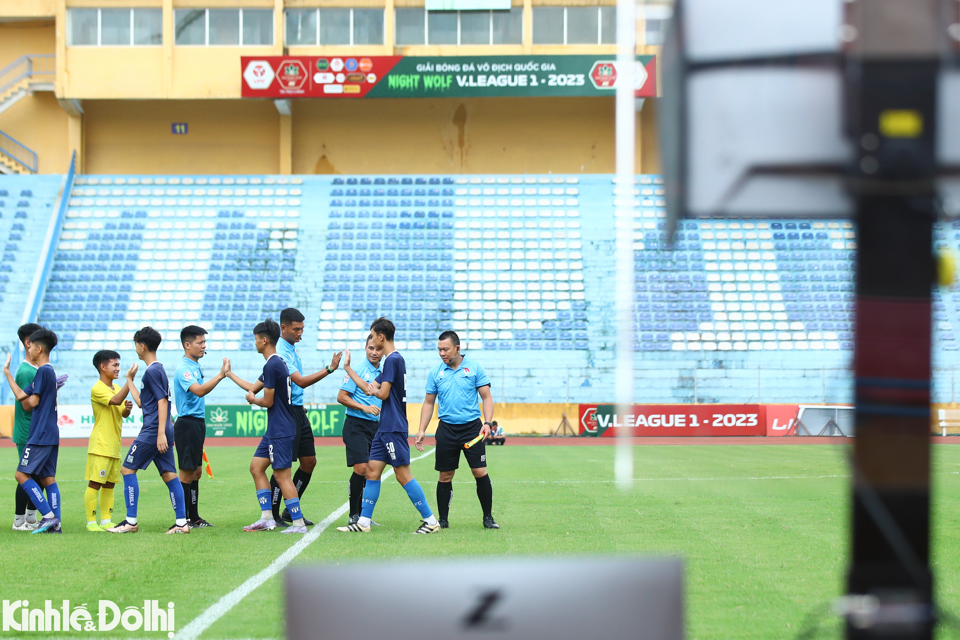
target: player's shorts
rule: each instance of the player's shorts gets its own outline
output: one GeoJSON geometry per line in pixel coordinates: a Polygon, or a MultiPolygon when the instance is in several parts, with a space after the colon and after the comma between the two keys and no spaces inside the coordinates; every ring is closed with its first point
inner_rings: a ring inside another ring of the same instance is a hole
{"type": "Polygon", "coordinates": [[[394,467],[410,465],[410,455],[408,434],[403,432],[377,432],[372,441],[369,456],[369,461],[382,461],[394,467]]]}
{"type": "Polygon", "coordinates": [[[161,475],[166,472],[177,473],[174,455],[174,443],[172,442],[165,453],[159,453],[155,442],[148,442],[144,440],[134,440],[123,463],[123,468],[134,470],[146,469],[152,461],[161,475]]]}
{"type": "Polygon", "coordinates": [[[342,431],[342,438],[346,448],[346,463],[349,468],[357,464],[368,463],[372,442],[379,426],[379,421],[373,420],[367,420],[353,416],[346,415],[342,431]]]}
{"type": "Polygon", "coordinates": [[[118,483],[122,481],[121,470],[121,463],[120,459],[87,453],[87,457],[85,479],[91,481],[101,484],[108,483],[118,483]]]}
{"type": "Polygon", "coordinates": [[[24,446],[23,453],[16,471],[38,478],[52,477],[56,475],[59,447],[58,445],[28,445],[24,446]]]}
{"type": "Polygon", "coordinates": [[[193,416],[179,416],[174,425],[174,433],[176,453],[179,469],[192,471],[202,467],[202,455],[204,446],[206,429],[204,420],[193,416]]]}
{"type": "Polygon", "coordinates": [[[469,449],[464,449],[463,445],[469,442],[480,434],[483,425],[481,421],[478,419],[466,424],[455,425],[440,421],[436,434],[435,469],[440,472],[453,471],[459,468],[460,454],[462,452],[471,469],[486,468],[485,441],[481,440],[469,449]]]}
{"type": "Polygon", "coordinates": [[[263,436],[258,446],[254,455],[255,458],[266,458],[270,460],[271,467],[275,470],[286,469],[291,469],[294,458],[294,448],[297,440],[296,436],[281,438],[270,438],[263,436]]]}
{"type": "Polygon", "coordinates": [[[316,452],[314,436],[305,408],[301,405],[291,405],[291,413],[296,424],[297,434],[294,444],[293,458],[307,457],[316,456],[316,452]]]}

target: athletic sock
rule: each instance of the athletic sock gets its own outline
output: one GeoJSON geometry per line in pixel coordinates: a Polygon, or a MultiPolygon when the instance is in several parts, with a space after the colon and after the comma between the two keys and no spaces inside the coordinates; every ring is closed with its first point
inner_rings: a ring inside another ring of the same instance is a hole
{"type": "Polygon", "coordinates": [[[438,482],[436,491],[438,510],[437,514],[440,520],[448,520],[449,509],[452,499],[453,491],[452,482],[438,482]]]}
{"type": "Polygon", "coordinates": [[[25,519],[25,515],[29,499],[23,488],[18,484],[15,491],[15,516],[25,519]]]}
{"type": "Polygon", "coordinates": [[[124,499],[126,506],[126,520],[131,524],[137,524],[137,510],[139,495],[139,486],[137,474],[133,473],[123,476],[124,486],[124,499]]]}
{"type": "Polygon", "coordinates": [[[46,487],[47,499],[49,505],[57,519],[60,519],[61,515],[61,507],[60,492],[57,483],[55,482],[46,487]]]}
{"type": "Polygon", "coordinates": [[[280,517],[275,517],[269,508],[271,499],[271,489],[259,489],[256,493],[261,510],[261,519],[266,520],[272,519],[276,520],[280,517]]]}
{"type": "Polygon", "coordinates": [[[101,524],[112,522],[112,516],[114,505],[114,489],[104,487],[100,489],[100,506],[101,524]]]}
{"type": "Polygon", "coordinates": [[[351,517],[359,516],[364,493],[365,477],[354,472],[349,479],[349,513],[351,517]]]}
{"type": "Polygon", "coordinates": [[[169,489],[170,495],[171,503],[175,513],[176,523],[177,526],[184,526],[186,523],[186,508],[182,483],[176,477],[165,483],[169,489]]]}
{"type": "Polygon", "coordinates": [[[191,495],[191,483],[180,480],[182,494],[183,494],[186,505],[186,511],[188,519],[192,519],[192,512],[190,508],[189,499],[191,495]]]}
{"type": "Polygon", "coordinates": [[[293,476],[293,482],[298,494],[298,498],[301,498],[306,490],[312,476],[312,473],[308,473],[299,468],[298,469],[293,476]]]}
{"type": "Polygon", "coordinates": [[[37,509],[27,508],[26,513],[26,523],[34,523],[38,521],[37,514],[37,509]]]}
{"type": "Polygon", "coordinates": [[[288,511],[293,525],[300,527],[305,526],[300,506],[299,498],[293,498],[284,500],[287,511],[288,511]]]}
{"type": "Polygon", "coordinates": [[[411,501],[422,517],[431,524],[436,524],[436,519],[433,515],[431,508],[430,508],[423,491],[416,479],[412,479],[403,487],[411,501]]]}
{"type": "Polygon", "coordinates": [[[492,517],[492,504],[493,496],[492,485],[488,474],[476,479],[477,491],[478,498],[480,502],[484,517],[492,517]]]}
{"type": "Polygon", "coordinates": [[[270,488],[271,493],[269,497],[273,520],[279,522],[281,521],[280,512],[280,506],[282,499],[282,493],[275,476],[271,476],[270,482],[271,490],[270,488]]]}
{"type": "Polygon", "coordinates": [[[30,478],[21,485],[44,518],[50,518],[54,517],[53,511],[44,497],[42,489],[34,479],[30,478]]]}
{"type": "Polygon", "coordinates": [[[191,490],[189,494],[190,498],[189,511],[191,521],[199,519],[198,507],[199,497],[199,480],[194,480],[190,485],[191,490]]]}
{"type": "Polygon", "coordinates": [[[98,490],[88,486],[85,491],[84,496],[84,505],[88,524],[96,523],[97,504],[98,494],[98,490]]]}
{"type": "Polygon", "coordinates": [[[380,494],[381,484],[381,480],[367,480],[363,493],[361,508],[361,517],[359,521],[364,526],[370,526],[370,521],[380,494]]]}

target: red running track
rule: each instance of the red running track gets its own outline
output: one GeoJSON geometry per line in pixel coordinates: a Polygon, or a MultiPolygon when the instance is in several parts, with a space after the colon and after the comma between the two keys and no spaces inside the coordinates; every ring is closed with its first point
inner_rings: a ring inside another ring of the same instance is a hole
{"type": "MultiPolygon", "coordinates": [[[[853,438],[837,437],[732,437],[634,437],[631,442],[636,445],[794,445],[853,444],[853,438]]],[[[536,446],[611,446],[616,444],[616,438],[562,437],[513,436],[507,438],[507,445],[536,446]]],[[[238,437],[216,438],[206,438],[205,444],[213,446],[242,446],[255,447],[261,438],[254,437],[238,437]]],[[[344,446],[340,437],[316,437],[316,446],[339,447],[344,446]]],[[[935,444],[960,444],[960,437],[952,436],[931,436],[931,442],[935,444]]],[[[88,439],[80,439],[61,439],[60,444],[65,447],[88,447],[88,439]]],[[[0,448],[14,446],[10,438],[0,438],[0,448]]],[[[125,447],[133,443],[133,438],[124,438],[122,442],[125,447]]],[[[432,447],[435,443],[433,437],[428,437],[425,444],[432,447]]],[[[412,446],[414,440],[411,436],[410,441],[412,446]]]]}

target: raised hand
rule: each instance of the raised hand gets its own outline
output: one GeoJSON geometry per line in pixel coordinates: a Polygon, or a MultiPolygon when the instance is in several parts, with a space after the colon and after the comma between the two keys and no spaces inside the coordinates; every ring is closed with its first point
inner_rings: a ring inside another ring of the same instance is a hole
{"type": "Polygon", "coordinates": [[[57,389],[61,388],[65,385],[69,378],[69,373],[65,373],[57,377],[57,389]]]}
{"type": "Polygon", "coordinates": [[[127,372],[126,377],[127,380],[132,382],[133,381],[138,370],[138,364],[134,363],[127,372]]]}
{"type": "Polygon", "coordinates": [[[3,372],[6,374],[10,374],[10,366],[12,358],[12,355],[8,353],[6,359],[5,364],[3,368],[3,372]]]}
{"type": "Polygon", "coordinates": [[[343,355],[343,351],[341,351],[333,354],[330,367],[331,369],[335,370],[339,367],[341,359],[343,355]]]}
{"type": "Polygon", "coordinates": [[[345,369],[350,367],[351,359],[351,355],[349,349],[345,349],[341,352],[344,358],[343,362],[345,369]]]}

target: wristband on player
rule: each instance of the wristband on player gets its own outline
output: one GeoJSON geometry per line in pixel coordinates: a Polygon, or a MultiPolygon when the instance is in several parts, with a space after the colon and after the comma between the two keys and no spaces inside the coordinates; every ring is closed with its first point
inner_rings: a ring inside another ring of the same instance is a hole
{"type": "Polygon", "coordinates": [[[334,370],[330,368],[329,364],[326,368],[328,375],[333,373],[334,370]]]}
{"type": "Polygon", "coordinates": [[[488,426],[492,427],[493,426],[492,423],[488,422],[484,422],[483,425],[484,426],[488,426]]]}

